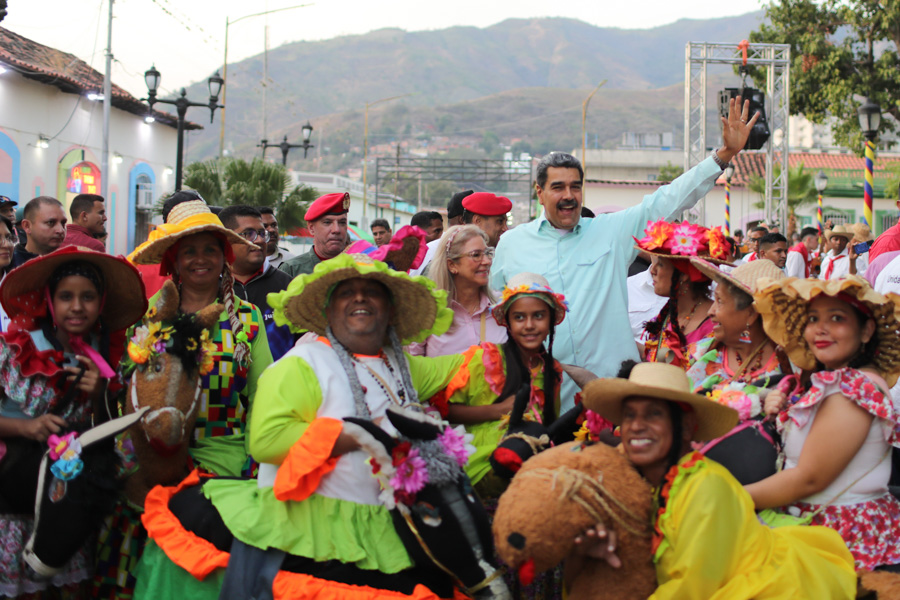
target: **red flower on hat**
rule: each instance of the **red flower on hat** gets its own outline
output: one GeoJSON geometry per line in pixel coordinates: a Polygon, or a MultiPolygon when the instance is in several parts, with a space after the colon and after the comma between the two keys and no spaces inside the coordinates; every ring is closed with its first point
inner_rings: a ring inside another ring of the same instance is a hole
{"type": "Polygon", "coordinates": [[[711,257],[721,260],[727,260],[729,255],[728,243],[720,226],[717,226],[708,230],[709,253],[711,257]]]}
{"type": "Polygon", "coordinates": [[[644,232],[646,236],[640,240],[636,240],[637,244],[643,249],[649,251],[658,249],[663,247],[672,234],[673,228],[672,224],[662,220],[655,222],[648,221],[647,226],[644,232]]]}

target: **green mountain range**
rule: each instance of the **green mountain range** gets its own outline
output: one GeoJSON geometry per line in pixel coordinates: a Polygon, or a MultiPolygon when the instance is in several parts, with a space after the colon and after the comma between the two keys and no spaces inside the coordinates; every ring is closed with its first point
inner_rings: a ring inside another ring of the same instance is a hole
{"type": "MultiPolygon", "coordinates": [[[[736,17],[702,20],[681,20],[669,25],[643,30],[606,29],[568,18],[510,19],[486,28],[462,27],[416,32],[388,29],[322,41],[290,43],[268,51],[268,79],[263,76],[265,57],[261,54],[228,66],[226,147],[233,156],[250,157],[260,153],[256,146],[263,137],[274,143],[286,135],[291,143],[300,142],[302,124],[309,120],[315,128],[311,157],[321,155],[321,170],[332,170],[360,164],[365,103],[405,94],[409,96],[370,108],[369,146],[450,135],[481,138],[487,154],[498,152],[492,145],[517,143],[520,150],[541,153],[554,149],[568,150],[580,145],[581,103],[592,88],[604,79],[608,81],[591,102],[587,124],[589,147],[615,147],[623,132],[674,132],[677,146],[682,136],[685,44],[689,41],[739,42],[759,26],[764,14],[760,11],[736,17]]],[[[219,120],[188,137],[188,160],[211,158],[218,153],[219,120]]],[[[733,86],[739,82],[729,68],[711,69],[712,80],[733,86]]],[[[310,169],[301,152],[292,150],[287,163],[296,169],[310,169]]],[[[205,80],[189,88],[189,97],[203,97],[205,80]]]]}

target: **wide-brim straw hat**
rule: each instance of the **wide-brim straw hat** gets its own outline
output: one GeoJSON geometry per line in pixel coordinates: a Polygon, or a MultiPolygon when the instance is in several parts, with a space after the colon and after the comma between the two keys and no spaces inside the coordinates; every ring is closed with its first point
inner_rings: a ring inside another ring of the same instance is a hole
{"type": "Polygon", "coordinates": [[[875,237],[869,226],[862,222],[860,222],[855,224],[850,228],[853,233],[853,239],[857,241],[857,242],[874,241],[875,237]]]}
{"type": "Polygon", "coordinates": [[[535,297],[546,303],[554,309],[555,319],[555,325],[559,325],[564,320],[566,312],[569,310],[567,302],[562,294],[554,293],[545,277],[538,274],[528,272],[524,272],[511,277],[502,291],[501,302],[492,308],[492,316],[500,326],[507,327],[506,315],[512,303],[522,297],[535,297]]]}
{"type": "Polygon", "coordinates": [[[843,295],[862,305],[871,313],[876,325],[876,339],[877,347],[873,361],[874,368],[878,370],[890,387],[895,384],[900,374],[900,295],[892,293],[884,295],[875,291],[864,278],[854,275],[849,275],[842,278],[827,280],[788,278],[777,281],[759,281],[759,289],[754,295],[756,307],[761,316],[766,333],[774,341],[783,347],[791,361],[801,369],[810,370],[816,368],[816,359],[803,334],[808,321],[808,308],[811,301],[819,295],[834,297],[843,295]]]}
{"type": "Polygon", "coordinates": [[[706,276],[721,284],[728,284],[752,296],[757,289],[758,281],[762,279],[778,280],[786,277],[785,273],[773,262],[767,259],[761,259],[741,264],[729,273],[722,271],[715,265],[704,259],[692,258],[691,263],[706,276]]]}
{"type": "Polygon", "coordinates": [[[168,215],[168,221],[150,232],[148,240],[136,248],[128,257],[133,263],[144,265],[159,264],[169,249],[182,239],[188,236],[204,232],[213,233],[223,238],[232,244],[254,245],[224,226],[219,218],[211,212],[207,204],[201,199],[184,202],[175,206],[168,215]]]}
{"type": "Polygon", "coordinates": [[[595,379],[585,386],[582,393],[582,400],[586,408],[600,415],[617,425],[621,425],[623,404],[626,399],[634,397],[657,399],[689,405],[697,415],[697,427],[692,436],[693,441],[707,441],[723,436],[736,426],[738,421],[738,414],[734,409],[710,400],[705,396],[691,393],[691,384],[683,369],[674,365],[663,363],[641,363],[634,366],[628,379],[610,378],[595,379]]]}
{"type": "Polygon", "coordinates": [[[385,285],[391,294],[394,312],[391,323],[403,344],[422,341],[432,334],[438,335],[448,330],[453,320],[453,311],[447,307],[447,291],[437,289],[433,281],[421,276],[412,277],[405,273],[391,269],[384,263],[360,254],[341,254],[336,257],[317,264],[313,273],[300,275],[293,279],[285,291],[267,294],[268,305],[273,309],[275,323],[280,326],[287,324],[294,333],[311,331],[323,336],[329,324],[325,312],[333,287],[343,281],[355,278],[373,279],[385,285]]]}
{"type": "Polygon", "coordinates": [[[140,274],[124,257],[97,252],[84,247],[66,246],[46,255],[35,258],[9,272],[0,286],[0,302],[9,316],[14,318],[20,312],[31,313],[45,301],[44,290],[54,271],[66,262],[81,261],[93,265],[102,275],[104,287],[104,303],[101,313],[102,321],[110,331],[123,330],[142,318],[147,309],[145,290],[140,274]]]}
{"type": "Polygon", "coordinates": [[[844,224],[840,224],[835,226],[830,230],[826,230],[825,235],[825,239],[829,240],[836,235],[841,237],[845,237],[848,241],[853,238],[854,235],[852,231],[848,229],[844,224]]]}

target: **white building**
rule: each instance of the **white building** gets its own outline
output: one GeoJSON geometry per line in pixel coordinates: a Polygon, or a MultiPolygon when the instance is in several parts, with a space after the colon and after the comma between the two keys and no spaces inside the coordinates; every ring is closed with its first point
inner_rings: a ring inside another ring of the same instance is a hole
{"type": "MultiPolygon", "coordinates": [[[[109,173],[101,173],[103,102],[89,100],[85,94],[102,92],[103,76],[75,56],[37,43],[0,27],[0,193],[18,202],[19,210],[32,198],[42,195],[57,197],[67,207],[78,193],[100,193],[102,178],[107,177],[108,251],[125,255],[146,238],[152,216],[151,207],[156,200],[174,189],[174,166],[176,155],[176,128],[174,116],[154,111],[155,123],[146,123],[147,106],[114,84],[110,118],[109,173]]],[[[196,129],[197,125],[189,123],[187,128],[196,129]]]]}

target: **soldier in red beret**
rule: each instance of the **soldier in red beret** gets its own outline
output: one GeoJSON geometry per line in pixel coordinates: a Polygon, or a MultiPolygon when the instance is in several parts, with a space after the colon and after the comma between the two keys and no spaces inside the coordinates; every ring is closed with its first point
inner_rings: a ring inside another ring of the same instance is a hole
{"type": "Polygon", "coordinates": [[[496,247],[500,237],[508,229],[507,216],[512,207],[512,203],[508,198],[487,192],[479,192],[468,195],[461,201],[464,209],[463,220],[465,224],[474,224],[484,231],[489,239],[488,246],[496,247]]]}
{"type": "Polygon", "coordinates": [[[350,203],[350,197],[348,193],[331,193],[320,197],[311,204],[304,217],[308,224],[308,228],[313,237],[313,248],[307,252],[282,263],[279,268],[287,273],[293,278],[300,274],[312,273],[318,263],[338,256],[343,250],[346,244],[348,220],[347,215],[350,203]]]}

